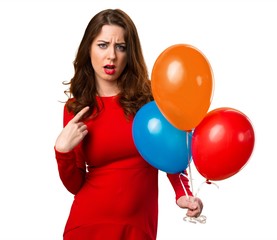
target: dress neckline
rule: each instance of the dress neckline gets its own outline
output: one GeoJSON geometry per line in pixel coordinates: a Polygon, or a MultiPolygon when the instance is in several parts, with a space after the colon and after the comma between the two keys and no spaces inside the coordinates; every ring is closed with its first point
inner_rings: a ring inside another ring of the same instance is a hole
{"type": "Polygon", "coordinates": [[[118,98],[119,96],[120,95],[106,96],[102,96],[96,95],[96,97],[101,99],[105,99],[118,98]]]}

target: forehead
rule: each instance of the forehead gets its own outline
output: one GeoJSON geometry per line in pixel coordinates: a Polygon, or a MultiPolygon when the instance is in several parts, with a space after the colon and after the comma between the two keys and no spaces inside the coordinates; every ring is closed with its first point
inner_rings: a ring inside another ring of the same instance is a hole
{"type": "Polygon", "coordinates": [[[96,35],[96,40],[101,40],[110,41],[112,39],[116,41],[120,41],[120,42],[124,41],[125,34],[125,30],[121,27],[117,25],[103,25],[102,29],[101,30],[97,36],[96,35]]]}

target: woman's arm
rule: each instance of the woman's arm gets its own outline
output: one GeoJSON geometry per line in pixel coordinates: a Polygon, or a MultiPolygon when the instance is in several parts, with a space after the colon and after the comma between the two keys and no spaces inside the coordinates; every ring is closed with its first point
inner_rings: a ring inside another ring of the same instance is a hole
{"type": "MultiPolygon", "coordinates": [[[[187,192],[187,193],[189,196],[193,196],[193,195],[190,189],[188,178],[184,177],[185,176],[180,176],[180,173],[172,174],[167,173],[167,176],[170,181],[171,184],[175,192],[176,200],[176,201],[182,196],[186,196],[186,193],[187,192]],[[186,188],[184,190],[183,186],[186,188]],[[183,183],[183,185],[181,184],[183,183]]],[[[188,175],[186,174],[188,173],[184,172],[185,175],[188,175]]]]}
{"type": "Polygon", "coordinates": [[[57,151],[55,147],[55,154],[58,166],[59,175],[62,182],[68,191],[75,195],[79,191],[82,186],[85,179],[85,175],[86,171],[85,167],[85,163],[81,161],[77,161],[76,154],[74,150],[67,152],[66,153],[57,151]]]}
{"type": "Polygon", "coordinates": [[[85,159],[82,153],[80,146],[81,142],[88,132],[86,125],[82,122],[80,120],[83,115],[89,108],[87,107],[83,109],[75,116],[67,111],[66,107],[64,107],[64,119],[63,123],[64,127],[57,139],[55,145],[55,154],[58,166],[59,175],[64,185],[70,193],[76,194],[80,189],[84,181],[86,172],[85,159]]]}
{"type": "MultiPolygon", "coordinates": [[[[188,178],[179,174],[170,174],[166,173],[174,189],[176,196],[176,202],[177,204],[180,208],[187,209],[187,216],[192,217],[196,217],[200,216],[201,213],[203,208],[203,204],[201,200],[197,197],[193,197],[193,194],[190,189],[189,182],[188,178]]],[[[186,175],[188,173],[184,172],[185,176],[186,175]]]]}

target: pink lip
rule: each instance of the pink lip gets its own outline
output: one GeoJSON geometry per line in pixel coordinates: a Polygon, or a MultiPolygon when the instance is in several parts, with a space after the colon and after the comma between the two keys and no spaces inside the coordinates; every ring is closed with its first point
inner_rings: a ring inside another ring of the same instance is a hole
{"type": "Polygon", "coordinates": [[[116,71],[115,69],[115,65],[112,65],[108,64],[104,66],[104,72],[109,75],[113,75],[116,71]]]}

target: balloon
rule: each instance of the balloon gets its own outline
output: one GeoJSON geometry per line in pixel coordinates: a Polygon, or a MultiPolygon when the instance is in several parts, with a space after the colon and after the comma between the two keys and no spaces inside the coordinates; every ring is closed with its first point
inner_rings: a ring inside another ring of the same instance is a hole
{"type": "Polygon", "coordinates": [[[192,136],[192,158],[198,172],[208,180],[222,180],[231,177],[242,169],[248,161],[253,151],[255,139],[254,130],[250,121],[244,113],[232,108],[218,108],[208,113],[198,126],[195,129],[192,136]]]}
{"type": "Polygon", "coordinates": [[[190,45],[182,44],[177,44],[168,48],[161,53],[154,64],[151,76],[151,85],[154,98],[160,110],[171,124],[182,130],[191,130],[197,126],[206,114],[210,106],[214,87],[211,67],[205,56],[198,50],[190,45]]]}
{"type": "Polygon", "coordinates": [[[141,155],[149,164],[158,169],[168,173],[177,173],[183,171],[187,168],[189,159],[191,158],[191,134],[176,128],[166,120],[156,105],[155,100],[144,105],[135,115],[132,127],[132,134],[135,145],[141,155]]]}

